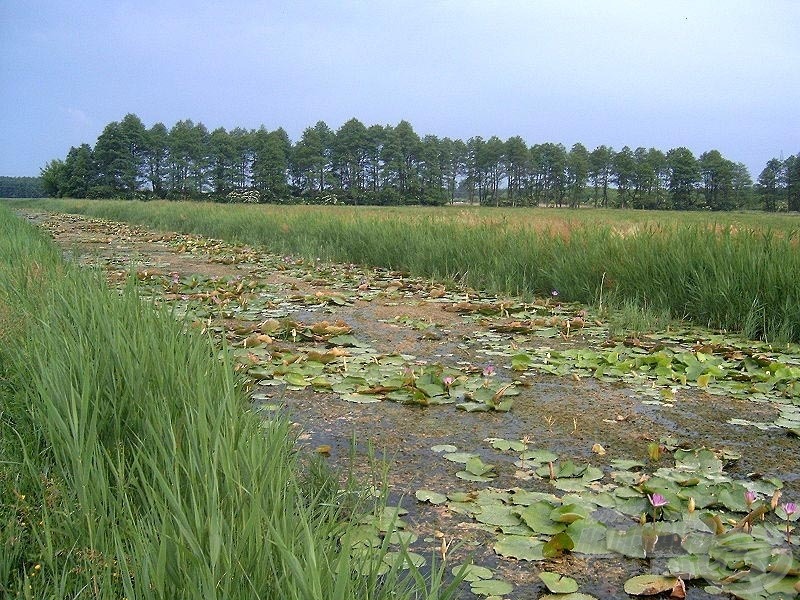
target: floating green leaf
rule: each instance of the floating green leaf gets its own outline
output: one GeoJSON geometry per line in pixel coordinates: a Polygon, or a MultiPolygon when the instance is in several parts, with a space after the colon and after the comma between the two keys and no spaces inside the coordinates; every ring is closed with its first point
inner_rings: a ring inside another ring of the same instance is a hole
{"type": "Polygon", "coordinates": [[[494,545],[494,551],[498,554],[502,556],[531,561],[536,560],[542,560],[544,557],[542,553],[544,542],[533,537],[516,535],[505,535],[500,537],[494,545]]]}
{"type": "Polygon", "coordinates": [[[482,523],[497,526],[514,526],[520,524],[520,519],[512,511],[513,509],[504,505],[491,505],[482,507],[481,511],[475,515],[476,520],[482,523]]]}
{"type": "Polygon", "coordinates": [[[511,593],[514,589],[512,584],[502,580],[488,579],[490,580],[480,580],[473,582],[470,587],[470,591],[474,594],[484,596],[502,596],[511,593]]]}
{"type": "Polygon", "coordinates": [[[591,510],[584,506],[580,506],[576,504],[569,504],[569,505],[558,507],[552,510],[550,514],[550,519],[553,521],[563,523],[571,523],[577,520],[586,518],[591,514],[591,510]]]}
{"type": "Polygon", "coordinates": [[[431,446],[431,450],[436,453],[454,453],[457,451],[457,447],[453,445],[447,444],[440,445],[431,446]]]}
{"type": "Polygon", "coordinates": [[[485,567],[473,564],[456,565],[450,570],[454,576],[462,575],[464,581],[472,582],[482,580],[487,580],[492,578],[493,574],[492,570],[485,567]]]}
{"type": "Polygon", "coordinates": [[[546,542],[542,549],[542,552],[545,558],[554,558],[562,555],[566,551],[570,551],[574,548],[575,544],[570,535],[564,532],[561,532],[552,537],[549,541],[546,542]]]}
{"type": "Polygon", "coordinates": [[[434,505],[437,505],[445,503],[448,497],[443,494],[436,492],[428,490],[419,490],[415,493],[415,497],[421,502],[427,502],[434,505]]]}
{"type": "Polygon", "coordinates": [[[523,451],[527,448],[526,444],[520,441],[513,441],[507,440],[500,438],[492,438],[488,441],[490,441],[492,447],[498,450],[503,451],[513,450],[514,451],[523,451]]]}
{"type": "Polygon", "coordinates": [[[559,533],[565,529],[566,525],[562,522],[555,522],[550,516],[553,510],[553,506],[549,502],[540,501],[532,504],[519,512],[520,517],[530,529],[537,533],[551,535],[559,533]]]}
{"type": "Polygon", "coordinates": [[[669,590],[672,590],[678,578],[655,575],[639,575],[627,580],[624,585],[624,591],[631,595],[656,595],[669,590]]]}
{"type": "Polygon", "coordinates": [[[395,552],[388,552],[384,555],[383,562],[388,565],[400,565],[400,569],[407,569],[412,566],[419,568],[425,565],[427,561],[422,555],[412,552],[395,552]]]}
{"type": "Polygon", "coordinates": [[[480,476],[486,475],[488,473],[493,469],[493,465],[486,464],[478,457],[470,457],[466,463],[465,470],[475,475],[480,476]]]}
{"type": "Polygon", "coordinates": [[[572,578],[553,572],[544,571],[539,573],[540,578],[550,592],[558,594],[564,594],[576,592],[579,588],[577,582],[572,578]]]}

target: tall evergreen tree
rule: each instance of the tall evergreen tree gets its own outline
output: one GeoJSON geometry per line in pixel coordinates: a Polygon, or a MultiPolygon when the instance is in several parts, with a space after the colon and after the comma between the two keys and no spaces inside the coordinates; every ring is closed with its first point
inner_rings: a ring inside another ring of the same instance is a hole
{"type": "Polygon", "coordinates": [[[579,207],[583,199],[586,183],[588,179],[590,167],[590,156],[588,151],[584,145],[580,143],[575,143],[570,150],[567,157],[567,189],[569,197],[569,207],[574,208],[579,207]]]}
{"type": "Polygon", "coordinates": [[[158,198],[165,198],[167,194],[166,180],[169,156],[169,133],[164,124],[159,122],[148,129],[143,137],[143,146],[142,153],[145,176],[154,195],[158,198]]]}
{"type": "Polygon", "coordinates": [[[625,209],[630,201],[630,190],[635,186],[636,170],[636,164],[634,155],[632,151],[628,146],[624,146],[621,150],[613,155],[612,162],[612,179],[617,188],[619,207],[625,209]]]}
{"type": "Polygon", "coordinates": [[[505,141],[505,170],[507,178],[507,196],[512,206],[516,206],[521,200],[529,169],[530,159],[527,145],[520,136],[514,136],[505,141]]]}
{"type": "Polygon", "coordinates": [[[235,144],[233,139],[224,128],[216,128],[208,137],[209,162],[210,168],[209,173],[211,186],[216,197],[223,200],[236,186],[238,155],[235,144]]]}
{"type": "Polygon", "coordinates": [[[666,156],[669,170],[669,191],[673,209],[686,210],[695,208],[695,196],[696,186],[700,179],[700,171],[696,160],[692,152],[684,147],[670,149],[666,156]]]}
{"type": "Polygon", "coordinates": [[[602,189],[602,207],[608,207],[609,198],[608,191],[611,180],[614,153],[613,148],[602,145],[594,149],[590,154],[590,167],[589,176],[592,182],[594,190],[594,206],[597,207],[600,202],[599,190],[602,189]]]}
{"type": "Polygon", "coordinates": [[[773,158],[767,164],[759,176],[757,185],[759,195],[761,198],[762,206],[765,211],[772,212],[776,211],[782,198],[782,185],[781,183],[783,166],[780,160],[773,158]]]}
{"type": "Polygon", "coordinates": [[[790,211],[800,211],[800,153],[797,155],[791,155],[785,160],[783,166],[784,186],[786,190],[787,209],[790,211]]]}
{"type": "Polygon", "coordinates": [[[46,164],[41,170],[40,175],[44,192],[51,197],[63,197],[66,183],[66,170],[64,161],[57,159],[53,159],[46,164]]]}
{"type": "Polygon", "coordinates": [[[139,187],[143,172],[145,141],[145,129],[140,119],[135,114],[127,114],[121,122],[113,122],[108,124],[98,138],[94,148],[94,157],[96,161],[99,183],[107,187],[112,193],[127,197],[132,197],[139,187]]]}
{"type": "Polygon", "coordinates": [[[287,182],[288,164],[288,157],[291,147],[285,131],[281,128],[271,132],[262,127],[255,134],[254,142],[255,152],[255,158],[253,164],[253,185],[258,192],[262,202],[281,202],[287,199],[289,191],[287,182]]]}
{"type": "Polygon", "coordinates": [[[98,195],[96,167],[94,163],[93,152],[89,144],[83,144],[77,148],[71,147],[64,164],[65,172],[65,177],[62,192],[63,196],[74,198],[84,198],[98,195]]]}
{"type": "Polygon", "coordinates": [[[722,157],[718,150],[712,150],[703,153],[700,157],[698,163],[700,170],[706,207],[716,211],[721,210],[730,210],[734,207],[733,186],[734,164],[722,157]]]}
{"type": "Polygon", "coordinates": [[[367,128],[358,119],[352,118],[343,124],[337,131],[333,140],[332,155],[334,170],[338,177],[339,186],[350,198],[357,199],[364,187],[365,169],[368,151],[367,128]]]}

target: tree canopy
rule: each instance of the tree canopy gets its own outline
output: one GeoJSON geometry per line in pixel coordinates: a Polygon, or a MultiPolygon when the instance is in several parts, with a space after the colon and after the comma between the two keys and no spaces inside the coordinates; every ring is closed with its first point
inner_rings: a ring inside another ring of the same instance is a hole
{"type": "Polygon", "coordinates": [[[39,177],[16,177],[0,176],[0,198],[36,198],[45,196],[46,192],[44,188],[42,179],[39,177]]]}
{"type": "Polygon", "coordinates": [[[128,114],[119,122],[108,123],[94,145],[73,146],[64,159],[54,159],[42,169],[41,185],[52,196],[193,199],[235,201],[373,204],[442,204],[458,200],[485,205],[537,206],[542,205],[578,207],[582,205],[629,208],[726,210],[755,207],[754,201],[767,210],[800,210],[800,162],[794,155],[784,161],[771,160],[754,186],[745,165],[728,160],[715,148],[696,157],[687,147],[674,148],[665,153],[654,148],[624,146],[620,151],[602,144],[591,151],[579,142],[570,147],[550,142],[528,144],[519,135],[507,139],[475,136],[465,141],[418,134],[407,120],[393,125],[369,125],[353,117],[334,131],[323,120],[304,130],[299,140],[292,142],[285,130],[207,129],[203,124],[181,119],[170,128],[157,122],[148,129],[136,115],[128,114]]]}

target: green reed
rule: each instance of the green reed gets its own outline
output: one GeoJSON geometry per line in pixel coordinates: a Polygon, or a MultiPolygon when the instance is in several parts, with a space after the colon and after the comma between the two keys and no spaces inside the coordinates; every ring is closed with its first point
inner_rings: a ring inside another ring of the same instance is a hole
{"type": "Polygon", "coordinates": [[[563,299],[589,303],[605,302],[627,307],[634,305],[667,312],[672,317],[768,340],[800,341],[800,219],[789,216],[746,214],[670,213],[631,211],[517,209],[499,210],[457,208],[390,208],[222,205],[206,203],[97,201],[48,201],[40,206],[165,229],[191,232],[264,247],[270,251],[405,270],[423,276],[456,280],[498,293],[531,296],[557,290],[563,299]]]}
{"type": "Polygon", "coordinates": [[[379,578],[377,568],[386,547],[358,561],[341,550],[362,512],[375,508],[352,486],[342,488],[332,473],[317,465],[311,473],[296,449],[288,420],[281,417],[265,420],[249,411],[246,395],[227,357],[206,338],[138,299],[133,283],[120,294],[107,289],[100,274],[65,264],[56,248],[37,231],[0,206],[0,497],[0,596],[11,598],[181,599],[254,598],[352,599],[357,598],[451,598],[453,585],[442,583],[442,568],[428,575],[394,568],[379,578]]]}

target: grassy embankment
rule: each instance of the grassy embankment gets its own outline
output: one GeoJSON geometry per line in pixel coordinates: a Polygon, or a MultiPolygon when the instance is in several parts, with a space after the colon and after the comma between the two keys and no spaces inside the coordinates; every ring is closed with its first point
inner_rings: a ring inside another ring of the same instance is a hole
{"type": "Polygon", "coordinates": [[[0,596],[5,598],[252,599],[446,598],[448,594],[414,572],[393,570],[379,578],[375,567],[383,552],[379,548],[359,559],[350,558],[348,537],[355,527],[349,519],[372,507],[351,490],[343,492],[325,469],[304,463],[295,451],[289,424],[283,417],[265,421],[248,411],[246,397],[231,368],[205,338],[139,300],[133,287],[120,294],[107,290],[100,275],[64,263],[57,249],[33,228],[0,206],[0,509],[0,596]]]}
{"type": "Polygon", "coordinates": [[[800,248],[800,219],[791,216],[598,210],[514,210],[449,207],[440,209],[223,205],[204,203],[97,201],[61,201],[43,201],[41,207],[146,225],[150,227],[196,233],[266,247],[272,251],[401,269],[425,276],[459,279],[474,287],[526,296],[558,290],[564,299],[668,316],[771,340],[800,341],[800,248]]]}

